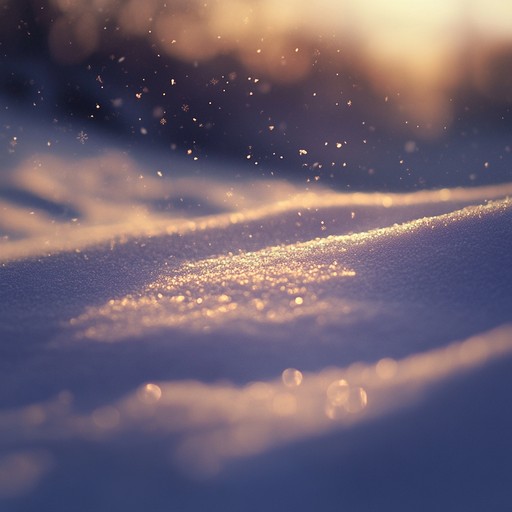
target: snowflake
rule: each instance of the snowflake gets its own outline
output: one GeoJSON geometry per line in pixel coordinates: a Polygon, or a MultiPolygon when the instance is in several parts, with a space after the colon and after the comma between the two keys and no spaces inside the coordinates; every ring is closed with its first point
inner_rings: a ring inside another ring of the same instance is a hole
{"type": "Polygon", "coordinates": [[[88,135],[82,129],[78,134],[76,138],[81,144],[85,144],[88,139],[88,135]]]}

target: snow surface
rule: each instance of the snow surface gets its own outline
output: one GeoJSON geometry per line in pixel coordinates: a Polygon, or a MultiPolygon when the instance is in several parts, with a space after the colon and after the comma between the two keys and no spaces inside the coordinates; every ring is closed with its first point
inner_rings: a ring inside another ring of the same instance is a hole
{"type": "Polygon", "coordinates": [[[125,156],[114,152],[85,160],[34,156],[2,179],[11,194],[0,196],[0,337],[0,511],[64,511],[329,510],[368,511],[504,511],[512,509],[512,415],[510,407],[512,356],[512,201],[512,185],[393,194],[338,193],[313,186],[309,192],[285,182],[229,182],[189,178],[174,179],[145,172],[125,156]]]}

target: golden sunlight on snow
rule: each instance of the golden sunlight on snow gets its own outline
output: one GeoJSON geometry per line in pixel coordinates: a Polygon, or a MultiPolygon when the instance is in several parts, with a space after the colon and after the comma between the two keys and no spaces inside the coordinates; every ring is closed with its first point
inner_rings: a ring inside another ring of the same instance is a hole
{"type": "MultiPolygon", "coordinates": [[[[117,299],[112,299],[103,305],[86,308],[82,314],[69,321],[70,334],[76,339],[91,339],[99,341],[120,341],[165,328],[178,328],[182,331],[207,332],[220,328],[240,332],[256,332],[259,325],[272,324],[275,328],[305,319],[317,326],[350,324],[372,318],[377,312],[369,301],[363,304],[347,298],[345,293],[338,295],[325,295],[325,284],[342,289],[358,277],[357,269],[347,266],[347,261],[358,263],[364,250],[371,252],[371,246],[380,240],[399,240],[401,236],[438,229],[444,230],[451,225],[510,209],[512,205],[508,198],[482,206],[467,207],[445,215],[422,218],[398,225],[352,234],[319,238],[304,242],[272,247],[252,252],[223,255],[191,262],[186,261],[176,266],[164,264],[159,277],[136,292],[117,299]]],[[[390,372],[390,366],[382,363],[380,371],[384,375],[390,372]]]]}
{"type": "MultiPolygon", "coordinates": [[[[291,213],[297,216],[297,223],[302,214],[307,215],[329,208],[352,211],[352,222],[356,225],[355,211],[359,208],[403,211],[426,207],[430,208],[428,215],[436,215],[448,210],[442,205],[454,203],[460,207],[512,195],[512,184],[503,184],[483,187],[428,190],[411,193],[341,193],[317,186],[312,192],[283,181],[224,182],[217,179],[182,177],[163,178],[157,173],[143,170],[130,158],[120,152],[110,151],[96,157],[77,159],[34,155],[4,176],[3,184],[23,191],[74,212],[77,216],[54,215],[43,209],[28,209],[7,197],[0,198],[0,263],[24,257],[38,257],[67,250],[80,251],[101,243],[109,244],[113,247],[139,236],[183,235],[242,225],[265,225],[266,219],[279,218],[291,213]],[[178,208],[183,199],[205,204],[217,213],[205,215],[200,208],[185,210],[178,208]],[[154,204],[163,199],[166,203],[166,210],[156,208],[154,204]]],[[[418,216],[414,210],[411,214],[398,214],[394,222],[403,222],[418,216]]],[[[377,216],[374,228],[383,227],[377,216]]],[[[355,229],[347,225],[347,231],[355,229]]]]}
{"type": "Polygon", "coordinates": [[[110,341],[115,341],[163,327],[197,331],[208,331],[219,326],[225,328],[231,323],[241,329],[254,328],[261,323],[284,324],[304,316],[315,317],[317,322],[324,322],[334,313],[338,322],[351,322],[370,313],[354,302],[330,297],[325,301],[314,291],[329,281],[341,281],[354,278],[357,273],[327,255],[323,263],[312,257],[312,252],[319,253],[315,244],[305,244],[300,246],[278,247],[247,254],[222,256],[192,263],[185,263],[175,269],[170,269],[154,282],[148,284],[141,293],[111,300],[103,306],[89,308],[80,316],[71,320],[70,325],[76,332],[74,337],[110,341]]]}
{"type": "MultiPolygon", "coordinates": [[[[183,471],[202,476],[216,474],[228,459],[256,454],[334,429],[353,426],[370,418],[391,413],[396,409],[416,401],[433,386],[452,376],[484,364],[512,351],[512,327],[505,326],[467,340],[423,353],[417,353],[400,360],[383,359],[373,364],[355,363],[345,368],[326,368],[318,372],[305,372],[292,368],[285,369],[282,375],[272,380],[253,382],[240,386],[224,383],[209,384],[196,381],[174,381],[146,383],[119,401],[104,405],[88,413],[74,412],[69,396],[62,394],[52,401],[0,413],[0,436],[4,442],[37,441],[55,439],[86,439],[90,441],[121,437],[126,433],[150,431],[155,435],[169,439],[169,452],[172,464],[183,471]],[[41,410],[37,421],[33,421],[34,409],[41,410]]],[[[28,484],[42,474],[48,463],[32,455],[14,455],[0,461],[0,492],[4,492],[8,482],[15,489],[28,484]]]]}

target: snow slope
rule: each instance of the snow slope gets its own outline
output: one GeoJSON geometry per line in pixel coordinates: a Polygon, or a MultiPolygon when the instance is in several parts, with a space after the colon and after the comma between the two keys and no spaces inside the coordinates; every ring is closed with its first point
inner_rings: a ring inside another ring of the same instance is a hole
{"type": "Polygon", "coordinates": [[[10,193],[0,196],[2,239],[0,243],[0,506],[5,511],[53,511],[284,510],[503,511],[511,509],[512,414],[509,406],[512,360],[512,202],[512,185],[393,194],[338,193],[318,187],[305,191],[285,182],[241,182],[237,184],[144,173],[124,155],[112,153],[79,162],[47,157],[32,158],[1,179],[10,193]]]}

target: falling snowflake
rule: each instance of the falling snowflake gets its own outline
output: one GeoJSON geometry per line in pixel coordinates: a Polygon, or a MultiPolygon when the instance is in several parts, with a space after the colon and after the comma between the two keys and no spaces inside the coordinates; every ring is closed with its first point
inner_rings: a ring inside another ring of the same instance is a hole
{"type": "Polygon", "coordinates": [[[76,138],[81,144],[85,144],[88,139],[88,135],[82,129],[78,134],[76,138]]]}

